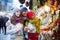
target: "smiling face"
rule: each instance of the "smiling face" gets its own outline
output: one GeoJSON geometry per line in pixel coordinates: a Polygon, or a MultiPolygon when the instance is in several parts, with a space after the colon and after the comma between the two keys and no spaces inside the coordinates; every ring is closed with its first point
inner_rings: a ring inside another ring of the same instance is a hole
{"type": "Polygon", "coordinates": [[[25,10],[22,14],[23,16],[27,16],[28,12],[28,10],[25,10]]]}
{"type": "Polygon", "coordinates": [[[20,16],[20,10],[16,10],[18,11],[14,14],[18,17],[20,16]]]}

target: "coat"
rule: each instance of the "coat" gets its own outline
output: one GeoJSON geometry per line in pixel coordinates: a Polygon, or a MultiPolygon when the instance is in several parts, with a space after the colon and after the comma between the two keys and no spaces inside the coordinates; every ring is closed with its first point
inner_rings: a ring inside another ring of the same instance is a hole
{"type": "Polygon", "coordinates": [[[36,40],[37,40],[40,34],[40,24],[41,24],[41,20],[39,18],[36,17],[34,20],[29,20],[29,19],[26,21],[26,23],[25,23],[24,32],[26,30],[25,28],[29,28],[27,29],[28,31],[25,32],[28,32],[27,36],[28,35],[28,40],[30,39],[33,40],[33,39],[36,38],[36,40]],[[31,30],[32,28],[33,30],[31,30]],[[35,36],[35,35],[37,35],[35,36]],[[34,35],[33,34],[34,34],[34,35]],[[35,37],[34,37],[35,36],[35,37]],[[37,36],[37,37],[36,37],[37,36]],[[34,38],[33,37],[34,37],[34,38]]]}
{"type": "Polygon", "coordinates": [[[22,16],[18,17],[14,14],[11,19],[11,23],[15,25],[18,23],[20,23],[24,24],[24,18],[23,20],[22,16]]]}
{"type": "Polygon", "coordinates": [[[8,27],[7,25],[6,35],[8,35],[9,36],[10,34],[10,39],[13,40],[14,40],[16,36],[17,31],[16,27],[12,24],[11,23],[8,27]]]}
{"type": "Polygon", "coordinates": [[[9,23],[9,25],[7,25],[7,31],[6,32],[7,35],[10,35],[10,38],[11,40],[14,40],[17,35],[20,32],[19,36],[21,34],[22,35],[21,33],[22,33],[22,27],[23,27],[23,24],[20,23],[17,23],[16,25],[12,24],[12,23],[9,23],[10,21],[7,22],[7,24],[9,23]]]}

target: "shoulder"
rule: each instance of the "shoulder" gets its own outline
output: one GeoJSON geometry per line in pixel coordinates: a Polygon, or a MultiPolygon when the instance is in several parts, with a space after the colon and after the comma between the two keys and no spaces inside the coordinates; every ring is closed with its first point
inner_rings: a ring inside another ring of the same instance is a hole
{"type": "Polygon", "coordinates": [[[37,17],[34,19],[37,21],[41,21],[41,19],[37,17]]]}

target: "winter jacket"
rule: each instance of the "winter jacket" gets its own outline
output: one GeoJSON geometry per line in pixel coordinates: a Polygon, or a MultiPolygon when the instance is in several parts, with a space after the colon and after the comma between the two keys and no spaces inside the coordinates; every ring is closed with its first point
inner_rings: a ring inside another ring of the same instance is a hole
{"type": "Polygon", "coordinates": [[[15,25],[18,23],[24,23],[24,21],[22,17],[20,17],[22,16],[18,17],[14,14],[11,19],[11,23],[15,25]]]}
{"type": "Polygon", "coordinates": [[[7,25],[6,35],[8,35],[9,36],[10,34],[10,39],[13,40],[14,40],[16,36],[17,31],[16,27],[12,24],[11,23],[8,27],[7,25]]]}
{"type": "Polygon", "coordinates": [[[34,20],[30,20],[26,21],[25,26],[26,27],[28,27],[30,29],[34,29],[33,34],[35,32],[39,34],[40,34],[40,30],[41,20],[40,19],[36,17],[34,20]]]}

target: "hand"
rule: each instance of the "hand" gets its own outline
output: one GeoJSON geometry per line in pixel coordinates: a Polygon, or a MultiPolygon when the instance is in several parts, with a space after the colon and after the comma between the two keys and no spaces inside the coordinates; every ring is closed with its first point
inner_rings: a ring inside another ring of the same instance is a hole
{"type": "Polygon", "coordinates": [[[19,28],[18,30],[17,28],[17,32],[20,32],[19,28]]]}

